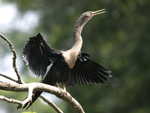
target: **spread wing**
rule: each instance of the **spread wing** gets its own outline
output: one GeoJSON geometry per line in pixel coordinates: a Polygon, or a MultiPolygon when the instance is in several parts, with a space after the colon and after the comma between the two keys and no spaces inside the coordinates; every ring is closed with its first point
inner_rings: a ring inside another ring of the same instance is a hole
{"type": "Polygon", "coordinates": [[[79,54],[76,62],[75,65],[71,71],[71,75],[69,77],[68,81],[68,85],[74,86],[74,85],[78,83],[80,84],[84,84],[97,83],[97,84],[101,83],[105,84],[105,80],[106,81],[110,80],[106,77],[111,77],[113,76],[109,74],[112,72],[108,70],[103,67],[95,62],[94,62],[88,58],[90,56],[86,53],[81,53],[80,51],[80,54],[79,54]]]}
{"type": "Polygon", "coordinates": [[[24,47],[23,50],[22,54],[23,60],[28,67],[31,72],[39,77],[40,75],[43,79],[44,74],[45,75],[47,68],[51,63],[55,62],[60,54],[60,52],[49,47],[47,43],[44,40],[41,34],[39,33],[38,35],[33,37],[29,38],[24,47]]]}

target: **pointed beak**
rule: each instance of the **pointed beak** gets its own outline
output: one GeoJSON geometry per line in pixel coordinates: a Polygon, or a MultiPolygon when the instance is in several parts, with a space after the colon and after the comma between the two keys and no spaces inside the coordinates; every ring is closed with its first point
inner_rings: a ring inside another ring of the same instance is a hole
{"type": "Polygon", "coordinates": [[[94,11],[92,13],[94,16],[100,14],[107,12],[104,10],[106,9],[100,9],[102,10],[94,11]]]}

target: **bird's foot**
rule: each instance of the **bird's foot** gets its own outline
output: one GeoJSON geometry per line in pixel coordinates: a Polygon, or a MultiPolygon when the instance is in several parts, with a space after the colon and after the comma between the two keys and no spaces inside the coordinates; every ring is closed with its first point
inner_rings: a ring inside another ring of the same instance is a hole
{"type": "Polygon", "coordinates": [[[56,81],[56,86],[57,88],[62,89],[57,82],[56,81]]]}
{"type": "Polygon", "coordinates": [[[62,83],[63,88],[60,87],[56,81],[56,85],[58,89],[59,88],[61,90],[62,90],[66,91],[66,86],[65,88],[66,84],[64,83],[62,83]]]}
{"type": "Polygon", "coordinates": [[[63,90],[66,91],[66,82],[62,82],[63,90]]]}
{"type": "Polygon", "coordinates": [[[66,91],[66,87],[63,87],[63,90],[66,91]]]}

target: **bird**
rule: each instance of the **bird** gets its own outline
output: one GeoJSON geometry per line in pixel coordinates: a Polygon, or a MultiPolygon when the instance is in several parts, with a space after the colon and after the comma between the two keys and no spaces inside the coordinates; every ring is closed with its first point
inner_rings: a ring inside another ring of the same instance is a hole
{"type": "MultiPolygon", "coordinates": [[[[32,73],[37,76],[42,78],[41,83],[59,87],[57,83],[62,83],[63,90],[66,90],[66,85],[71,86],[73,86],[77,84],[92,84],[97,83],[97,84],[101,83],[104,84],[109,80],[108,78],[112,77],[111,72],[102,66],[97,63],[93,61],[89,58],[91,56],[87,53],[81,52],[81,48],[83,42],[81,34],[83,28],[88,21],[94,16],[100,14],[105,13],[105,9],[100,9],[102,10],[92,11],[88,11],[82,14],[77,21],[73,30],[73,34],[74,42],[73,46],[68,50],[65,51],[61,50],[54,49],[49,46],[43,38],[43,36],[39,33],[35,36],[29,38],[26,43],[23,49],[22,56],[24,62],[32,73]],[[47,70],[48,66],[50,66],[50,70],[47,70]]],[[[42,91],[34,91],[33,93],[32,102],[28,103],[27,102],[23,108],[23,109],[26,108],[27,109],[34,103],[37,98],[41,95],[42,91]]]]}

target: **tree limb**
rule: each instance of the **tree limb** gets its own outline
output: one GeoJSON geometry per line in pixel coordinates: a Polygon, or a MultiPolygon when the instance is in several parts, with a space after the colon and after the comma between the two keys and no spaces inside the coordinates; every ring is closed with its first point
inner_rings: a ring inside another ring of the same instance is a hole
{"type": "Polygon", "coordinates": [[[47,103],[49,104],[47,105],[49,105],[58,113],[63,113],[54,103],[42,95],[41,94],[40,98],[47,103]]]}
{"type": "MultiPolygon", "coordinates": [[[[59,113],[63,113],[55,104],[44,96],[42,95],[40,95],[40,98],[50,106],[57,112],[59,113]]],[[[0,76],[4,77],[17,83],[18,81],[8,76],[1,73],[0,72],[0,76]]],[[[11,101],[12,99],[9,101],[7,101],[8,99],[7,100],[4,98],[0,97],[0,100],[4,100],[8,102],[10,103],[14,103],[11,101]]],[[[19,103],[21,107],[22,103],[20,104],[18,100],[18,105],[19,103]]],[[[21,81],[23,85],[24,83],[25,85],[25,83],[21,81]]],[[[17,105],[17,102],[16,103],[17,105]]]]}
{"type": "Polygon", "coordinates": [[[21,79],[18,71],[16,65],[16,58],[17,58],[15,50],[11,42],[4,36],[0,33],[0,36],[3,40],[4,38],[4,42],[5,40],[9,45],[10,49],[13,53],[13,59],[12,57],[13,61],[13,68],[18,78],[18,82],[16,83],[21,83],[21,79]]]}
{"type": "Polygon", "coordinates": [[[5,97],[2,95],[0,95],[0,100],[4,100],[10,103],[13,103],[21,105],[23,103],[21,101],[10,98],[10,99],[6,97],[5,97]]]}
{"type": "MultiPolygon", "coordinates": [[[[29,88],[30,90],[30,92],[28,93],[35,91],[42,91],[47,92],[53,94],[67,102],[74,110],[77,113],[84,113],[84,111],[80,104],[67,92],[54,86],[51,86],[46,84],[40,83],[36,83],[22,84],[18,84],[8,83],[0,81],[0,89],[10,91],[15,91],[19,92],[24,91],[28,91],[29,88]]],[[[29,94],[27,101],[26,99],[24,100],[22,105],[23,105],[28,101],[29,103],[30,99],[31,98],[33,97],[29,94]]]]}
{"type": "Polygon", "coordinates": [[[0,76],[1,76],[8,79],[17,83],[18,83],[18,80],[15,80],[15,79],[8,76],[1,73],[0,72],[0,76]]]}

